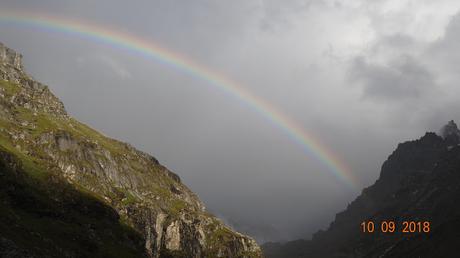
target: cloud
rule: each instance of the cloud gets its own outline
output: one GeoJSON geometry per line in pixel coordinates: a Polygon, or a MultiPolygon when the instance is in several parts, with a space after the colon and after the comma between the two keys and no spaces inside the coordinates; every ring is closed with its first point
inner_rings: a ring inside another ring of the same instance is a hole
{"type": "Polygon", "coordinates": [[[457,74],[460,70],[460,48],[458,43],[460,40],[460,14],[455,15],[446,28],[444,36],[440,38],[431,45],[427,52],[427,58],[431,58],[433,63],[435,63],[438,67],[437,71],[441,73],[451,73],[457,74]]]}
{"type": "Polygon", "coordinates": [[[259,0],[256,6],[261,15],[259,20],[260,28],[265,31],[274,31],[285,28],[286,26],[290,26],[292,21],[293,15],[296,16],[303,13],[311,7],[314,2],[320,2],[316,0],[298,0],[290,1],[286,5],[286,2],[281,0],[259,0]]]}
{"type": "Polygon", "coordinates": [[[435,82],[432,74],[414,58],[410,56],[402,56],[398,58],[391,60],[387,63],[383,64],[370,63],[365,57],[356,57],[351,66],[350,77],[352,81],[360,83],[363,87],[363,91],[364,97],[386,101],[402,101],[413,98],[420,98],[432,88],[435,87],[435,82]]]}

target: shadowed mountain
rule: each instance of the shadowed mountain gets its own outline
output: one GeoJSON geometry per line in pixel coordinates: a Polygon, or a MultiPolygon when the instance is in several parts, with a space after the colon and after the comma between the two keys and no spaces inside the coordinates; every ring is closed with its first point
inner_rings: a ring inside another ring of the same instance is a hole
{"type": "Polygon", "coordinates": [[[457,257],[460,240],[460,234],[458,230],[460,226],[460,195],[460,132],[455,123],[451,121],[441,129],[441,136],[434,133],[427,133],[420,139],[399,144],[397,148],[383,164],[379,179],[371,186],[363,190],[360,196],[355,199],[344,211],[337,214],[335,219],[326,231],[320,231],[313,235],[312,240],[298,240],[282,244],[278,243],[269,243],[262,246],[267,257],[382,257],[457,257]],[[375,228],[373,233],[364,232],[361,222],[374,222],[375,228]],[[395,223],[395,232],[390,233],[387,227],[382,227],[382,221],[395,223]],[[426,228],[423,222],[429,222],[429,228],[426,228]]]}

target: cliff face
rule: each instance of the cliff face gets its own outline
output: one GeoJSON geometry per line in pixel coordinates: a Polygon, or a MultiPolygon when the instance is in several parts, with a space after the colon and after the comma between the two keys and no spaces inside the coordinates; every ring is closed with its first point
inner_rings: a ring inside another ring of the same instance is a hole
{"type": "MultiPolygon", "coordinates": [[[[44,174],[59,178],[78,191],[91,195],[98,200],[109,209],[113,209],[121,222],[134,229],[142,237],[147,255],[153,257],[261,257],[260,249],[253,239],[233,231],[216,218],[205,211],[205,207],[198,197],[183,184],[178,176],[163,166],[154,158],[147,154],[137,150],[128,144],[111,139],[68,116],[61,101],[52,94],[47,87],[35,81],[24,72],[20,55],[0,44],[0,101],[0,147],[17,159],[18,163],[31,162],[40,167],[44,174]]],[[[19,168],[24,174],[31,173],[27,168],[19,168]]]]}
{"type": "Polygon", "coordinates": [[[364,189],[359,197],[350,204],[346,210],[338,214],[327,230],[316,233],[311,240],[300,240],[282,244],[271,243],[264,246],[264,251],[267,257],[458,257],[457,247],[460,242],[460,236],[457,231],[460,225],[460,160],[459,131],[455,123],[451,120],[442,130],[442,137],[432,133],[428,133],[419,139],[399,144],[397,148],[383,164],[380,176],[374,185],[364,189]],[[403,233],[403,221],[430,221],[430,232],[403,233]],[[394,233],[382,233],[380,226],[382,221],[393,221],[397,225],[394,233]],[[362,221],[374,221],[376,229],[374,233],[363,233],[361,226],[362,221]]]}

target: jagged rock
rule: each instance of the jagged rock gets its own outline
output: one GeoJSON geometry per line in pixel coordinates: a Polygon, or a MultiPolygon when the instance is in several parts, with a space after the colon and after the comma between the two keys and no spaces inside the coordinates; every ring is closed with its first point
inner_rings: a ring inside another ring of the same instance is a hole
{"type": "Polygon", "coordinates": [[[1,63],[21,71],[23,70],[22,57],[22,55],[7,47],[4,44],[0,43],[0,63],[1,63]]]}
{"type": "Polygon", "coordinates": [[[441,135],[448,143],[452,145],[456,145],[460,143],[460,131],[457,126],[455,122],[452,120],[450,121],[449,121],[447,125],[444,126],[441,130],[441,135]]]}
{"type": "MultiPolygon", "coordinates": [[[[149,257],[188,257],[192,258],[209,257],[262,257],[261,250],[252,238],[238,233],[227,227],[217,218],[206,212],[204,205],[194,193],[183,184],[178,176],[159,163],[157,159],[126,144],[109,138],[70,117],[67,113],[62,102],[51,93],[47,87],[37,82],[24,72],[20,55],[0,43],[0,79],[0,120],[0,147],[15,146],[14,152],[18,158],[31,160],[40,164],[57,178],[61,178],[71,185],[102,200],[105,204],[114,209],[122,221],[140,234],[144,240],[145,252],[149,257]]],[[[90,236],[98,236],[99,232],[91,231],[90,236]]]]}
{"type": "Polygon", "coordinates": [[[22,84],[26,87],[43,90],[45,86],[38,82],[32,79],[29,75],[25,74],[22,61],[22,55],[7,47],[0,42],[0,78],[4,80],[22,84]]]}

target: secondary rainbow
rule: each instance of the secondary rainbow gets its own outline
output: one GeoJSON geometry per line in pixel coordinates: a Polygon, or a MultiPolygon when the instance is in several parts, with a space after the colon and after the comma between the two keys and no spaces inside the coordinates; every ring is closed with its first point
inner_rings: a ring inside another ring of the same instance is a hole
{"type": "Polygon", "coordinates": [[[0,14],[0,24],[25,26],[47,31],[64,33],[77,36],[85,39],[127,50],[147,58],[151,58],[206,82],[224,92],[241,101],[263,117],[273,125],[281,130],[304,150],[312,154],[323,163],[334,176],[354,190],[358,189],[347,167],[335,154],[319,142],[312,134],[308,133],[288,116],[263,99],[257,96],[241,85],[219,73],[195,62],[183,55],[178,54],[151,41],[146,40],[134,35],[120,32],[115,29],[96,25],[83,21],[49,15],[18,11],[8,11],[2,10],[0,14]]]}

